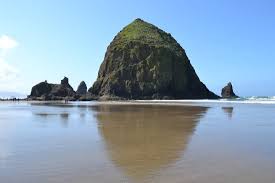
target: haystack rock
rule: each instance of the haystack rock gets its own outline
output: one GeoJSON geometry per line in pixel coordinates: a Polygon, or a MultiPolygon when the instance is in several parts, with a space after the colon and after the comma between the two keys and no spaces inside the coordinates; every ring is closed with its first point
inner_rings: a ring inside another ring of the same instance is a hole
{"type": "Polygon", "coordinates": [[[69,79],[67,77],[63,77],[65,78],[61,80],[61,84],[53,84],[49,83],[46,81],[40,83],[32,87],[31,93],[28,97],[28,99],[35,100],[65,100],[63,99],[70,100],[75,100],[76,94],[72,87],[71,87],[69,83],[69,79]]]}
{"type": "Polygon", "coordinates": [[[238,98],[238,96],[234,93],[232,84],[230,81],[227,85],[227,86],[224,87],[221,92],[222,98],[238,98]]]}
{"type": "Polygon", "coordinates": [[[77,95],[86,95],[87,91],[87,87],[85,82],[83,80],[79,85],[76,92],[77,95]]]}
{"type": "Polygon", "coordinates": [[[92,94],[97,96],[102,99],[215,99],[219,97],[207,89],[207,88],[200,80],[190,62],[184,50],[170,34],[163,31],[155,26],[140,19],[136,19],[116,35],[114,39],[110,44],[107,49],[104,60],[100,67],[97,80],[89,90],[92,94]]]}

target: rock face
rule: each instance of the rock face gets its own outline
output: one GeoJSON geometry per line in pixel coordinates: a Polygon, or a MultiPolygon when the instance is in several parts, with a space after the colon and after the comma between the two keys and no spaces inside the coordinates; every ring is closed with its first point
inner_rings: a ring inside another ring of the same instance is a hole
{"type": "Polygon", "coordinates": [[[230,81],[224,88],[222,88],[221,94],[222,98],[238,98],[238,96],[234,93],[232,84],[231,83],[230,81]]]}
{"type": "Polygon", "coordinates": [[[76,92],[77,95],[86,95],[87,93],[87,87],[85,82],[83,80],[79,85],[76,92]]]}
{"type": "Polygon", "coordinates": [[[89,90],[93,94],[99,97],[107,99],[188,99],[214,99],[219,97],[207,89],[207,88],[200,80],[190,62],[184,50],[171,35],[161,30],[155,26],[137,18],[136,20],[124,28],[115,37],[107,49],[104,60],[100,67],[97,80],[89,90]]]}
{"type": "Polygon", "coordinates": [[[28,97],[28,99],[35,100],[65,100],[63,99],[71,100],[75,100],[76,98],[76,94],[72,87],[70,86],[69,81],[67,77],[63,77],[65,78],[62,80],[61,79],[61,84],[53,84],[46,82],[48,81],[42,82],[32,87],[31,93],[28,97]]]}

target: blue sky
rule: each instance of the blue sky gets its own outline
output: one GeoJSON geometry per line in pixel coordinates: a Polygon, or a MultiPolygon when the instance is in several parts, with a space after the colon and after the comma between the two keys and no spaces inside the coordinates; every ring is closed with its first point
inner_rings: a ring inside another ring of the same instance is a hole
{"type": "Polygon", "coordinates": [[[75,89],[82,79],[90,87],[97,77],[97,73],[108,45],[120,30],[136,18],[141,18],[172,34],[185,50],[201,80],[213,91],[220,95],[220,90],[228,81],[232,82],[237,94],[242,96],[261,95],[275,95],[275,2],[270,0],[200,0],[156,1],[152,0],[126,1],[119,0],[113,1],[101,0],[95,1],[73,0],[8,0],[1,0],[0,11],[0,91],[15,91],[28,94],[33,85],[44,80],[58,84],[64,76],[68,76],[71,84],[75,89]]]}

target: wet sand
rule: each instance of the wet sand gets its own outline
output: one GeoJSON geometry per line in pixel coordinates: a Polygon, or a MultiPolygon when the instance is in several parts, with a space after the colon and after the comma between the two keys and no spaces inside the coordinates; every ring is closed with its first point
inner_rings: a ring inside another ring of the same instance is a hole
{"type": "Polygon", "coordinates": [[[76,182],[80,183],[97,182],[178,182],[229,183],[233,182],[248,183],[275,183],[275,177],[274,173],[275,167],[275,105],[257,104],[191,102],[177,104],[127,103],[109,103],[89,102],[62,104],[64,103],[49,103],[45,104],[39,103],[21,102],[17,103],[7,102],[0,103],[0,182],[15,183],[48,182],[55,183],[76,182]]]}

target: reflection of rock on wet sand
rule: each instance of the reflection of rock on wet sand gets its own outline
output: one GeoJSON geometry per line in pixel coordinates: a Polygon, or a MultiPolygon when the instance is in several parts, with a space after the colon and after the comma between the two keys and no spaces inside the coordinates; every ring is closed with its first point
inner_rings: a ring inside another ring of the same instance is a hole
{"type": "Polygon", "coordinates": [[[98,120],[98,124],[99,130],[106,144],[106,148],[114,163],[124,171],[128,175],[136,180],[140,180],[146,176],[152,171],[156,171],[162,167],[172,163],[181,156],[181,154],[185,149],[192,134],[201,116],[205,114],[207,108],[203,107],[171,106],[148,106],[137,105],[133,106],[127,105],[104,105],[102,106],[95,106],[94,109],[98,112],[96,116],[98,120]]]}
{"type": "Polygon", "coordinates": [[[56,117],[59,116],[61,120],[60,122],[62,123],[63,127],[67,127],[68,126],[69,114],[70,113],[63,113],[65,112],[61,113],[49,113],[43,112],[45,113],[41,113],[37,112],[39,113],[34,113],[34,115],[44,118],[52,117],[56,117]]]}
{"type": "Polygon", "coordinates": [[[222,110],[225,111],[223,112],[227,114],[229,119],[231,119],[233,115],[233,109],[235,108],[231,107],[222,107],[222,110]]]}

